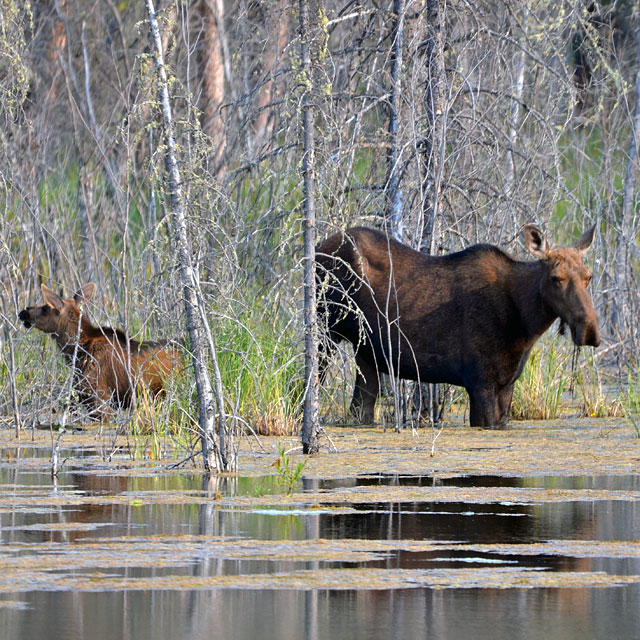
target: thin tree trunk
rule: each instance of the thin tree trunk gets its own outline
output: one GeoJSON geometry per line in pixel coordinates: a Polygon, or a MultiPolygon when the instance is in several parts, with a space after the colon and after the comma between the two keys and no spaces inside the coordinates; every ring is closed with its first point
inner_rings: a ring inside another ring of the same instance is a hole
{"type": "Polygon", "coordinates": [[[623,191],[623,202],[620,229],[617,241],[615,260],[615,278],[617,293],[612,312],[612,322],[613,328],[620,337],[627,337],[630,317],[630,310],[626,308],[626,301],[630,299],[628,292],[631,273],[630,254],[629,247],[635,240],[635,216],[632,216],[637,168],[638,142],[640,135],[640,25],[636,29],[636,63],[635,86],[635,100],[631,141],[623,191]]]}
{"type": "MultiPolygon", "coordinates": [[[[422,146],[424,174],[423,181],[423,223],[422,250],[430,254],[438,254],[442,233],[442,226],[440,206],[441,186],[445,146],[444,102],[445,90],[445,73],[443,39],[442,32],[444,21],[444,0],[427,0],[427,77],[425,103],[428,128],[422,146]]],[[[440,391],[438,384],[421,385],[421,406],[426,395],[426,410],[430,423],[434,426],[440,419],[439,403],[440,391]]]]}
{"type": "Polygon", "coordinates": [[[302,168],[304,180],[304,327],[305,337],[305,388],[302,433],[303,453],[308,454],[315,453],[319,450],[318,386],[318,347],[316,301],[315,259],[315,159],[313,92],[313,78],[309,48],[310,38],[309,12],[307,0],[299,0],[299,15],[302,70],[304,86],[302,105],[304,148],[302,168]]]}
{"type": "MultiPolygon", "coordinates": [[[[385,187],[385,228],[391,234],[402,241],[403,237],[402,201],[403,197],[400,185],[402,176],[401,145],[399,133],[399,121],[402,87],[403,48],[405,5],[405,0],[393,0],[393,20],[391,54],[391,81],[389,107],[389,122],[388,127],[389,149],[387,156],[387,181],[385,187]]],[[[394,283],[390,278],[386,310],[389,360],[387,364],[391,384],[393,388],[395,427],[396,431],[401,431],[406,420],[407,386],[396,374],[399,369],[399,362],[392,362],[391,328],[389,318],[389,302],[394,283]]]]}
{"type": "Polygon", "coordinates": [[[284,51],[289,39],[289,26],[286,0],[280,0],[272,5],[272,14],[270,24],[265,43],[265,48],[262,58],[263,75],[265,79],[259,90],[256,102],[257,115],[253,123],[253,130],[254,134],[252,146],[254,152],[257,157],[271,146],[271,137],[275,120],[275,109],[271,104],[280,93],[281,82],[276,77],[284,51]]]}
{"type": "MultiPolygon", "coordinates": [[[[0,299],[2,306],[3,315],[5,320],[4,325],[4,329],[5,341],[8,346],[9,356],[9,362],[6,364],[9,382],[15,429],[15,437],[19,439],[21,425],[20,406],[18,399],[18,392],[16,384],[16,375],[15,356],[13,340],[9,333],[9,326],[7,308],[4,293],[0,291],[0,299]]],[[[17,297],[14,292],[13,296],[16,303],[14,308],[19,308],[17,301],[17,297]]]]}
{"type": "Polygon", "coordinates": [[[68,421],[69,413],[74,382],[79,374],[77,366],[78,359],[79,341],[81,330],[82,312],[78,317],[78,321],[71,363],[71,370],[69,374],[67,388],[64,403],[64,409],[61,418],[57,437],[54,446],[52,447],[51,464],[51,474],[52,478],[57,477],[59,468],[59,454],[61,442],[63,437],[66,433],[66,425],[68,421]]]}
{"type": "MultiPolygon", "coordinates": [[[[226,451],[217,446],[215,438],[215,424],[214,395],[207,366],[206,333],[203,324],[207,320],[198,302],[197,287],[198,280],[191,261],[190,246],[187,229],[187,220],[181,187],[181,179],[178,165],[174,126],[169,94],[166,70],[164,65],[162,46],[153,0],[146,0],[157,71],[161,108],[165,132],[167,150],[165,158],[171,199],[171,215],[173,231],[173,242],[175,246],[183,290],[184,302],[199,404],[199,421],[202,452],[205,470],[209,472],[215,468],[219,471],[228,471],[226,455],[226,451]]],[[[223,443],[226,426],[223,397],[216,395],[215,400],[218,412],[218,431],[223,443]]],[[[214,370],[217,363],[214,358],[214,370]]],[[[215,358],[215,350],[211,355],[215,358]]]]}
{"type": "MultiPolygon", "coordinates": [[[[66,32],[64,24],[58,15],[54,22],[51,38],[47,45],[46,52],[45,72],[43,77],[46,90],[44,96],[44,107],[41,112],[41,117],[45,118],[51,115],[57,103],[57,99],[60,91],[61,83],[60,77],[64,75],[62,55],[66,47],[66,32]]],[[[61,0],[59,4],[61,5],[62,11],[66,11],[66,0],[61,0]]],[[[44,126],[43,122],[40,126],[44,126]]]]}
{"type": "Polygon", "coordinates": [[[225,142],[225,131],[220,109],[225,97],[225,77],[223,47],[222,41],[224,36],[224,5],[222,0],[202,0],[201,7],[203,22],[205,46],[202,63],[203,87],[202,99],[203,109],[202,125],[204,131],[211,139],[212,151],[211,155],[214,168],[213,173],[220,181],[224,177],[226,168],[224,160],[225,142]]]}
{"type": "Polygon", "coordinates": [[[394,0],[393,5],[394,20],[392,38],[391,63],[391,97],[389,105],[389,123],[388,128],[390,148],[388,155],[388,168],[386,190],[386,220],[387,228],[392,234],[401,236],[400,228],[402,221],[402,193],[400,188],[401,174],[401,154],[398,136],[399,113],[401,100],[404,26],[405,4],[404,0],[394,0]]]}
{"type": "Polygon", "coordinates": [[[442,228],[440,209],[441,182],[445,148],[444,139],[444,112],[445,74],[442,29],[444,18],[444,0],[427,0],[427,77],[425,103],[428,126],[427,134],[422,144],[424,170],[423,189],[423,209],[424,227],[422,249],[431,254],[437,254],[442,228]]]}
{"type": "MultiPolygon", "coordinates": [[[[515,93],[512,100],[510,114],[510,119],[508,137],[508,147],[506,153],[506,175],[504,187],[505,203],[505,218],[503,224],[506,224],[507,213],[511,213],[513,225],[517,228],[516,210],[511,205],[510,201],[513,196],[516,177],[516,170],[515,157],[513,151],[517,137],[524,83],[526,52],[523,48],[518,57],[515,93]]],[[[526,38],[527,25],[529,12],[525,7],[524,24],[524,37],[526,38]]]]}

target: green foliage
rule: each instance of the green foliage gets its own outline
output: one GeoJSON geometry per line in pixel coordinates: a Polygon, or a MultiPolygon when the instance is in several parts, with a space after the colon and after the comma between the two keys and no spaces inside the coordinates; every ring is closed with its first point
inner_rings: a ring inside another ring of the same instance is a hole
{"type": "Polygon", "coordinates": [[[248,423],[255,432],[264,435],[290,435],[296,433],[301,413],[301,404],[303,388],[299,350],[293,330],[278,318],[266,317],[255,310],[250,310],[237,319],[225,318],[219,321],[217,328],[218,359],[223,383],[227,397],[233,399],[235,413],[248,423]]]}
{"type": "MultiPolygon", "coordinates": [[[[594,212],[605,206],[618,211],[622,207],[622,190],[625,173],[627,169],[627,151],[620,148],[611,149],[606,138],[609,134],[600,124],[593,122],[586,127],[565,132],[558,141],[563,179],[569,198],[558,198],[553,205],[552,214],[553,227],[560,233],[555,237],[558,244],[573,241],[585,228],[582,211],[594,212]]],[[[616,135],[626,137],[630,135],[626,123],[621,122],[616,135]]]]}
{"type": "Polygon", "coordinates": [[[305,466],[306,462],[300,462],[294,466],[291,458],[281,443],[278,443],[278,456],[273,465],[279,475],[277,477],[279,485],[283,488],[288,496],[292,493],[294,485],[300,477],[305,466]]]}
{"type": "Polygon", "coordinates": [[[144,385],[138,385],[136,399],[136,409],[131,416],[129,424],[129,434],[132,438],[130,444],[130,454],[133,459],[140,458],[158,460],[166,457],[168,451],[183,451],[188,450],[192,447],[193,443],[189,441],[188,434],[193,430],[187,412],[180,410],[180,406],[187,396],[184,392],[170,399],[153,399],[144,385]]]}
{"type": "Polygon", "coordinates": [[[254,489],[254,493],[252,494],[256,497],[262,497],[269,494],[269,488],[263,483],[259,483],[254,489]]]}
{"type": "Polygon", "coordinates": [[[515,385],[511,414],[514,419],[528,420],[545,419],[552,419],[558,416],[560,412],[562,395],[568,383],[568,377],[566,371],[567,358],[558,349],[553,340],[549,338],[540,341],[532,350],[531,354],[522,374],[515,385]]]}
{"type": "Polygon", "coordinates": [[[29,31],[33,31],[33,14],[29,0],[0,0],[0,116],[4,125],[17,121],[20,112],[27,97],[31,73],[25,54],[28,50],[27,43],[27,35],[29,31]]]}

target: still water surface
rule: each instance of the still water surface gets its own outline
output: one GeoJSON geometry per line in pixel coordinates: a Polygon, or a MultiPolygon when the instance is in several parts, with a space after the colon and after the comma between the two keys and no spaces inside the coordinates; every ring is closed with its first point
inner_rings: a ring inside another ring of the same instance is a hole
{"type": "MultiPolygon", "coordinates": [[[[405,588],[313,589],[313,572],[339,568],[434,571],[439,569],[471,571],[495,567],[569,573],[596,572],[624,576],[640,575],[640,557],[577,557],[570,555],[522,555],[450,548],[449,543],[514,545],[552,541],[639,541],[640,509],[635,499],[567,501],[540,504],[447,502],[378,502],[350,505],[350,510],[308,509],[261,506],[241,509],[217,504],[215,500],[190,504],[188,495],[202,495],[203,478],[189,474],[138,478],[77,472],[62,474],[55,488],[46,474],[5,464],[0,468],[0,554],[13,561],[40,559],[54,564],[47,570],[50,582],[35,581],[12,592],[6,575],[0,601],[16,604],[0,608],[0,640],[66,638],[153,640],[223,638],[236,640],[424,638],[453,639],[640,639],[640,584],[600,588],[405,588]],[[214,557],[204,549],[224,537],[258,541],[333,540],[428,540],[446,543],[442,549],[419,551],[396,549],[361,562],[342,562],[339,557],[311,560],[214,557]],[[309,587],[283,589],[223,587],[193,590],[188,587],[108,590],[76,590],[56,583],[55,576],[105,575],[135,579],[171,576],[196,577],[278,574],[302,569],[310,571],[309,587]],[[138,566],[105,556],[98,573],[68,564],[55,569],[55,555],[66,560],[88,540],[143,540],[166,536],[203,536],[191,555],[168,566],[138,566]],[[49,504],[45,501],[53,496],[104,496],[104,503],[49,504]],[[187,498],[179,504],[150,503],[145,497],[168,491],[182,491],[187,498]],[[110,496],[131,496],[127,502],[109,501],[110,496]]],[[[296,490],[331,491],[373,486],[511,487],[640,491],[639,476],[505,478],[480,476],[437,480],[430,477],[379,477],[335,480],[305,479],[296,490]]],[[[225,480],[215,488],[223,496],[249,496],[277,490],[270,478],[242,478],[225,480]]]]}

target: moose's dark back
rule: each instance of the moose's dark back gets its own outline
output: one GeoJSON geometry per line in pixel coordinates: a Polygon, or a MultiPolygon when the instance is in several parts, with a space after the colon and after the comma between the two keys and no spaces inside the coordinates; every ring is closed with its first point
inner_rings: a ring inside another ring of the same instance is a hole
{"type": "Polygon", "coordinates": [[[321,380],[332,348],[343,339],[354,344],[357,371],[351,411],[360,422],[373,423],[375,403],[380,391],[380,373],[392,373],[399,378],[464,386],[470,397],[470,426],[501,429],[507,425],[515,380],[520,376],[533,345],[558,317],[570,327],[574,344],[599,346],[600,340],[596,314],[586,286],[592,276],[581,260],[593,239],[595,226],[584,233],[574,247],[550,249],[540,229],[528,224],[523,229],[525,244],[536,261],[518,261],[493,245],[476,245],[457,253],[435,257],[414,250],[379,231],[358,227],[334,234],[316,246],[319,321],[329,335],[321,341],[320,360],[321,380]]]}

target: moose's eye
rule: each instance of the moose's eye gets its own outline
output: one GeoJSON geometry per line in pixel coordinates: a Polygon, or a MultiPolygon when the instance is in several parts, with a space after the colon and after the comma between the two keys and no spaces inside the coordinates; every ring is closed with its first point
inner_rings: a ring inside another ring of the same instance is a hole
{"type": "Polygon", "coordinates": [[[563,280],[561,277],[554,275],[551,277],[552,283],[556,286],[560,286],[563,284],[563,280]]]}

